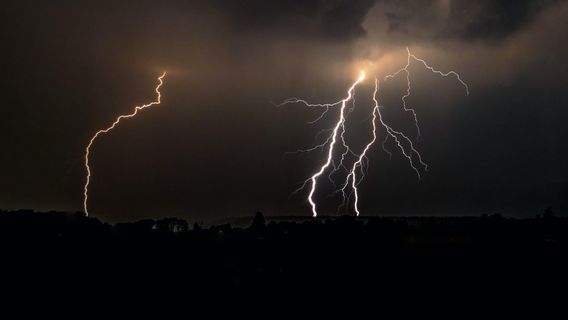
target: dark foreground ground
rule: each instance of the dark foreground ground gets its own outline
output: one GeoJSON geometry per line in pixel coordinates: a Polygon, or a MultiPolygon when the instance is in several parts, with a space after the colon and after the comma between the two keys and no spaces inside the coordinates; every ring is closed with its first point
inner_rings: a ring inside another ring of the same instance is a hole
{"type": "Polygon", "coordinates": [[[221,297],[287,297],[306,304],[315,298],[323,298],[332,303],[348,298],[365,299],[389,298],[407,300],[431,299],[440,303],[456,300],[499,301],[506,298],[527,301],[557,299],[566,302],[566,287],[568,235],[568,220],[549,214],[522,220],[494,216],[451,218],[377,218],[357,219],[347,216],[318,220],[265,222],[261,215],[257,215],[248,228],[235,228],[225,225],[202,228],[177,219],[152,220],[110,225],[80,214],[19,212],[0,212],[0,241],[2,269],[2,288],[14,294],[42,297],[61,294],[81,299],[117,299],[179,296],[188,293],[221,297]]]}

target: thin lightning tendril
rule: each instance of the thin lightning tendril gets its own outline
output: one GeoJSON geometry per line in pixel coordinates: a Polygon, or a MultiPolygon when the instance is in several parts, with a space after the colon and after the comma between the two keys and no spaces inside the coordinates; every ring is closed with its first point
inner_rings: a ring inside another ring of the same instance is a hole
{"type": "MultiPolygon", "coordinates": [[[[429,167],[423,160],[421,155],[410,138],[402,132],[394,129],[385,122],[381,111],[384,107],[380,105],[378,100],[380,84],[379,80],[375,78],[373,97],[374,105],[370,116],[372,125],[372,137],[360,154],[354,153],[347,143],[345,138],[347,117],[353,110],[355,106],[354,90],[357,85],[364,80],[366,74],[362,71],[359,77],[349,88],[345,99],[330,104],[313,104],[301,99],[293,98],[286,100],[277,106],[300,103],[308,107],[325,109],[318,118],[308,123],[313,124],[322,119],[329,111],[333,107],[341,106],[338,119],[331,133],[324,142],[308,149],[295,151],[301,153],[327,148],[327,158],[316,173],[304,181],[300,187],[292,193],[295,194],[302,190],[309,184],[311,185],[308,200],[312,210],[313,217],[318,217],[317,206],[314,200],[314,195],[316,191],[318,178],[330,167],[332,167],[328,175],[328,180],[335,184],[332,175],[343,168],[347,173],[344,182],[337,191],[341,193],[343,199],[338,210],[349,204],[349,200],[353,195],[354,199],[353,204],[356,215],[360,215],[359,204],[360,198],[358,192],[358,186],[362,182],[369,167],[369,161],[367,154],[378,139],[377,130],[380,126],[386,133],[382,143],[382,150],[392,159],[392,153],[386,147],[387,142],[392,139],[402,154],[408,161],[411,168],[417,175],[418,180],[422,180],[421,171],[428,171],[429,167]],[[338,139],[343,149],[338,164],[333,158],[338,139]],[[357,158],[349,170],[344,163],[348,154],[357,158]],[[349,101],[353,101],[351,108],[346,107],[349,101]]],[[[403,110],[411,113],[417,132],[417,137],[422,136],[416,111],[409,105],[407,100],[411,95],[411,78],[410,67],[412,61],[416,61],[423,65],[429,71],[443,77],[454,76],[465,89],[466,95],[469,95],[469,88],[456,71],[442,72],[429,65],[426,61],[412,54],[407,47],[407,58],[405,66],[395,72],[384,77],[385,82],[396,77],[403,72],[406,77],[406,90],[401,99],[403,110]]]]}
{"type": "Polygon", "coordinates": [[[441,71],[437,70],[432,67],[424,60],[419,58],[412,54],[409,48],[406,48],[407,54],[407,62],[405,66],[394,73],[386,76],[385,80],[391,79],[403,72],[405,73],[407,83],[406,92],[401,99],[403,108],[406,112],[410,112],[412,114],[415,125],[417,132],[417,136],[420,137],[421,136],[421,132],[416,111],[412,108],[408,106],[407,100],[411,95],[411,81],[410,72],[409,68],[411,64],[411,58],[419,62],[424,65],[424,67],[433,73],[437,74],[443,77],[447,77],[451,75],[455,76],[460,83],[464,87],[466,91],[466,95],[469,96],[469,88],[467,84],[463,81],[458,73],[452,70],[445,73],[441,71]]]}
{"type": "Polygon", "coordinates": [[[121,121],[121,120],[135,117],[141,110],[157,105],[161,104],[161,94],[160,89],[163,84],[163,80],[166,75],[166,71],[162,75],[157,78],[159,82],[155,89],[157,96],[156,100],[147,104],[140,106],[136,106],[132,112],[128,114],[118,116],[112,124],[108,127],[100,130],[95,133],[91,138],[85,150],[85,162],[84,162],[87,173],[86,180],[84,187],[84,200],[83,205],[84,211],[87,216],[89,215],[88,210],[88,189],[90,182],[91,174],[90,161],[89,157],[91,152],[91,148],[98,137],[103,134],[107,133],[115,128],[121,121]]]}

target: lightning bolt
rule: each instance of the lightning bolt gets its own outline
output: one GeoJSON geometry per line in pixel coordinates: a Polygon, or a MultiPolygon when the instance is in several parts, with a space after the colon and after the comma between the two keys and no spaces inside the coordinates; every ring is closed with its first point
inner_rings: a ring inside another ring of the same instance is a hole
{"type": "MultiPolygon", "coordinates": [[[[346,181],[342,189],[343,194],[345,194],[345,190],[349,184],[349,180],[351,179],[351,184],[352,192],[354,195],[354,210],[359,217],[360,212],[358,207],[359,197],[357,188],[359,184],[365,176],[365,173],[363,169],[363,160],[370,148],[377,141],[377,118],[380,124],[385,130],[387,140],[390,136],[395,141],[403,156],[408,159],[410,166],[415,172],[420,180],[421,176],[420,171],[413,159],[413,156],[416,157],[422,169],[427,171],[429,167],[422,159],[421,155],[414,146],[412,140],[402,132],[395,130],[384,121],[383,116],[380,110],[384,106],[380,106],[378,101],[379,83],[378,79],[375,78],[375,87],[373,97],[374,104],[372,114],[372,139],[365,147],[358,159],[354,163],[346,178],[346,181]],[[357,171],[360,167],[361,179],[358,183],[357,181],[357,171]],[[405,142],[408,146],[406,149],[402,143],[405,142]]],[[[390,156],[393,154],[387,150],[384,145],[385,140],[383,140],[383,148],[390,156]]]]}
{"type": "Polygon", "coordinates": [[[328,167],[333,166],[335,171],[342,166],[346,155],[352,151],[347,144],[344,137],[347,103],[353,99],[355,87],[365,79],[365,73],[361,72],[359,77],[351,86],[347,91],[347,96],[343,99],[334,103],[324,104],[312,104],[304,100],[295,98],[289,99],[278,105],[281,106],[292,103],[300,103],[310,107],[319,107],[325,109],[317,120],[321,119],[329,110],[332,107],[340,106],[340,116],[327,139],[321,144],[306,150],[299,150],[296,152],[307,152],[323,148],[329,145],[327,149],[327,157],[325,162],[313,176],[305,181],[301,187],[294,192],[295,194],[304,188],[308,182],[311,182],[311,187],[308,200],[312,208],[313,217],[317,217],[317,207],[315,202],[313,199],[317,186],[317,179],[325,172],[328,167]],[[333,163],[333,159],[334,149],[339,139],[345,150],[342,154],[341,158],[341,162],[337,165],[333,163]]]}
{"type": "Polygon", "coordinates": [[[156,100],[149,103],[140,106],[136,106],[132,112],[128,114],[118,116],[112,124],[108,127],[100,130],[95,133],[91,138],[85,150],[85,160],[84,164],[87,172],[86,181],[84,187],[84,198],[83,205],[84,211],[87,216],[89,215],[88,210],[88,188],[90,183],[91,175],[90,161],[89,157],[91,153],[91,149],[96,139],[100,136],[114,129],[121,121],[121,120],[135,117],[138,113],[144,109],[149,108],[155,105],[159,105],[161,102],[161,94],[160,89],[163,84],[163,80],[166,75],[166,71],[160,76],[158,78],[158,84],[155,89],[157,96],[156,100]]]}
{"type": "MultiPolygon", "coordinates": [[[[356,86],[366,78],[363,70],[359,77],[347,91],[347,97],[342,100],[328,104],[315,104],[296,98],[286,100],[281,105],[299,103],[312,108],[324,108],[320,116],[309,123],[315,123],[324,117],[332,107],[341,106],[338,120],[332,130],[328,129],[331,133],[324,142],[308,149],[300,150],[295,152],[308,152],[327,147],[327,158],[318,171],[305,181],[294,193],[301,191],[310,183],[311,185],[308,200],[312,210],[313,217],[318,217],[317,206],[314,200],[318,179],[329,167],[333,167],[328,176],[329,180],[335,185],[331,175],[343,168],[347,173],[343,185],[337,190],[342,193],[343,200],[339,208],[348,204],[350,197],[354,197],[353,205],[356,215],[360,216],[358,187],[365,177],[365,167],[369,167],[367,155],[369,151],[378,139],[377,135],[379,126],[384,130],[385,136],[382,142],[382,149],[392,158],[392,153],[386,148],[386,144],[389,139],[393,140],[403,156],[408,160],[411,169],[416,173],[418,180],[422,180],[421,171],[428,171],[429,167],[423,160],[421,155],[410,138],[404,133],[395,129],[386,123],[381,112],[382,107],[379,103],[379,97],[380,81],[375,77],[375,85],[372,99],[374,103],[371,114],[372,127],[370,140],[365,146],[360,154],[354,153],[345,140],[346,125],[345,124],[347,116],[354,108],[354,91],[356,86]],[[343,149],[338,164],[334,158],[334,150],[339,141],[343,149]],[[348,154],[353,155],[356,159],[349,170],[344,163],[348,154]],[[348,101],[353,101],[353,107],[346,113],[348,101]]],[[[384,77],[384,83],[404,73],[406,78],[406,89],[404,94],[401,98],[402,107],[405,112],[410,112],[417,131],[417,137],[421,136],[420,128],[417,113],[408,103],[408,99],[411,95],[411,75],[410,68],[412,61],[418,62],[431,72],[444,77],[454,76],[464,88],[467,96],[469,93],[469,88],[458,73],[454,71],[442,72],[429,65],[426,61],[414,55],[407,46],[407,55],[406,64],[395,72],[384,77]]]]}

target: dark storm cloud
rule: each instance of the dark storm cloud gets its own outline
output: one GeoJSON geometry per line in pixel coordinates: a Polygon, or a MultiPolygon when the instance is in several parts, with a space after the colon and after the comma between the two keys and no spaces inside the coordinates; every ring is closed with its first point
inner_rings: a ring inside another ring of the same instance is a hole
{"type": "Polygon", "coordinates": [[[338,41],[351,40],[366,34],[361,25],[368,11],[374,4],[375,0],[277,0],[273,1],[253,0],[246,1],[213,1],[217,8],[225,13],[238,28],[251,31],[268,31],[301,38],[306,37],[313,38],[319,38],[332,41],[338,41]]]}
{"type": "Polygon", "coordinates": [[[501,40],[510,35],[521,31],[530,24],[540,12],[558,1],[552,0],[544,0],[540,1],[528,0],[513,1],[507,0],[485,0],[471,1],[453,0],[401,1],[391,1],[387,0],[382,2],[385,7],[382,15],[388,22],[388,32],[398,36],[404,35],[411,38],[421,34],[432,39],[451,39],[463,41],[485,41],[492,42],[501,40]]]}
{"type": "Polygon", "coordinates": [[[447,29],[441,33],[441,36],[461,38],[465,40],[499,40],[509,35],[520,31],[533,21],[534,17],[536,16],[544,9],[556,1],[549,1],[521,0],[517,1],[503,0],[483,0],[481,1],[458,1],[452,2],[447,29]]]}

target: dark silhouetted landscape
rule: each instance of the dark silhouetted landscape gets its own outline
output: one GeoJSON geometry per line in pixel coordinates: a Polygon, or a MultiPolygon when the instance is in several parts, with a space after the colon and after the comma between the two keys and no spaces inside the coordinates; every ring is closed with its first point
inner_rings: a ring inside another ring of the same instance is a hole
{"type": "Polygon", "coordinates": [[[516,294],[542,296],[562,286],[567,266],[565,261],[568,244],[568,219],[556,216],[550,208],[531,219],[514,219],[495,214],[476,217],[376,217],[357,218],[350,216],[319,218],[266,218],[258,212],[246,227],[233,227],[229,224],[205,226],[175,218],[108,224],[80,213],[9,211],[0,213],[0,238],[6,278],[21,287],[28,283],[45,288],[53,286],[77,292],[103,290],[133,293],[139,291],[159,295],[180,288],[196,293],[223,295],[241,295],[245,293],[289,295],[296,296],[346,295],[419,297],[439,294],[443,297],[481,295],[485,297],[516,294]]]}

